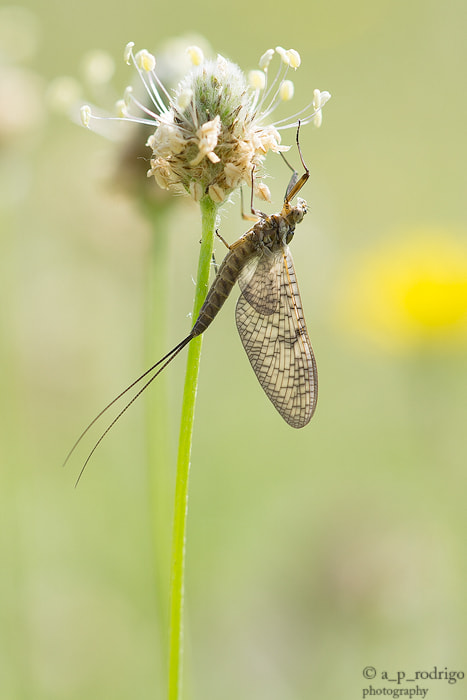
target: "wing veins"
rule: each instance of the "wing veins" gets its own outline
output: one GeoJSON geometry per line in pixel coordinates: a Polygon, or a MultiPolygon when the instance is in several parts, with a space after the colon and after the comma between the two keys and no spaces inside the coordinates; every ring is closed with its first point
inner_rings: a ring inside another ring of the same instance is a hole
{"type": "MultiPolygon", "coordinates": [[[[312,416],[315,408],[317,395],[317,378],[316,365],[307,331],[291,255],[287,247],[276,258],[270,269],[271,274],[275,270],[278,298],[277,308],[271,313],[265,314],[249,303],[249,299],[242,293],[237,303],[236,316],[238,330],[247,355],[260,383],[268,397],[285,420],[294,427],[302,427],[308,423],[312,416]]],[[[261,283],[260,275],[256,280],[256,272],[249,281],[250,288],[254,290],[254,286],[261,283]]]]}

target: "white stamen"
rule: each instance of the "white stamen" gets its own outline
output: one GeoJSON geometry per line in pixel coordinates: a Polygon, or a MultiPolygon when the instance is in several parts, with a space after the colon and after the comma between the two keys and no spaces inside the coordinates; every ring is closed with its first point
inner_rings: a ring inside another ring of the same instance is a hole
{"type": "Polygon", "coordinates": [[[315,89],[313,92],[313,106],[315,110],[319,109],[321,105],[321,93],[319,89],[315,89]]]}
{"type": "Polygon", "coordinates": [[[321,122],[318,116],[321,112],[322,108],[331,97],[330,93],[326,91],[321,92],[318,90],[313,93],[318,93],[311,104],[309,104],[305,107],[289,117],[279,120],[275,122],[276,129],[279,130],[294,128],[298,126],[297,118],[300,118],[300,123],[303,126],[313,121],[318,127],[321,122]],[[317,109],[314,103],[319,101],[319,106],[317,109]],[[305,114],[310,109],[314,110],[311,113],[305,114]]]}
{"type": "Polygon", "coordinates": [[[286,101],[292,99],[294,92],[294,83],[290,80],[284,80],[281,84],[279,92],[280,98],[281,100],[286,101]]]}
{"type": "Polygon", "coordinates": [[[128,42],[124,50],[124,60],[129,66],[131,63],[132,51],[134,46],[134,42],[128,42]]]}
{"type": "Polygon", "coordinates": [[[90,120],[92,116],[91,108],[87,105],[83,105],[80,109],[80,114],[82,125],[88,128],[89,128],[90,120]]]}
{"type": "Polygon", "coordinates": [[[316,111],[316,113],[313,118],[313,122],[315,127],[319,128],[322,123],[322,108],[331,97],[330,93],[326,91],[321,92],[316,88],[313,93],[313,105],[316,111]]]}
{"type": "Polygon", "coordinates": [[[313,106],[317,109],[321,109],[327,102],[331,97],[330,93],[327,91],[322,92],[315,88],[314,93],[313,106]]]}
{"type": "Polygon", "coordinates": [[[126,106],[129,107],[133,99],[133,90],[132,86],[127,86],[124,91],[123,100],[126,106]]]}
{"type": "Polygon", "coordinates": [[[287,54],[287,52],[283,47],[279,46],[278,45],[275,49],[276,53],[280,56],[283,62],[287,65],[290,63],[289,58],[287,54]]]}
{"type": "Polygon", "coordinates": [[[272,49],[268,49],[261,57],[259,61],[259,66],[262,70],[267,71],[267,69],[274,55],[274,50],[272,49]]]}
{"type": "Polygon", "coordinates": [[[301,58],[299,54],[296,50],[292,49],[289,49],[286,53],[289,60],[289,64],[292,68],[296,69],[300,66],[301,62],[301,58]]]}
{"type": "Polygon", "coordinates": [[[140,69],[145,71],[150,72],[154,70],[156,65],[156,60],[154,56],[145,49],[142,49],[136,54],[135,59],[137,64],[140,69]]]}
{"type": "Polygon", "coordinates": [[[256,90],[260,90],[264,89],[266,82],[266,77],[264,72],[260,70],[251,70],[248,75],[248,80],[251,87],[256,90]]]}
{"type": "MultiPolygon", "coordinates": [[[[258,109],[261,113],[262,120],[268,117],[275,109],[280,101],[280,95],[279,97],[280,87],[283,79],[287,73],[288,69],[288,60],[286,64],[282,63],[279,67],[276,75],[273,81],[267,90],[263,92],[261,100],[258,106],[258,109]],[[269,103],[267,107],[263,108],[264,105],[269,98],[269,103]],[[273,92],[276,85],[278,85],[274,93],[273,92]],[[270,97],[272,92],[273,96],[270,97]]],[[[282,47],[276,47],[280,50],[285,51],[282,47]]]]}
{"type": "MultiPolygon", "coordinates": [[[[128,109],[132,104],[149,116],[153,121],[157,123],[158,115],[154,112],[149,109],[144,103],[135,98],[132,86],[127,86],[124,93],[124,101],[126,102],[128,109]]],[[[165,111],[165,108],[162,104],[162,108],[161,112],[165,111]]],[[[142,120],[137,119],[138,122],[142,120]]],[[[157,103],[155,106],[158,107],[157,103]]],[[[134,117],[129,117],[134,119],[134,117]]]]}
{"type": "Polygon", "coordinates": [[[204,56],[203,52],[201,48],[197,46],[191,46],[186,49],[186,52],[189,56],[194,66],[200,65],[204,60],[204,56]]]}
{"type": "Polygon", "coordinates": [[[124,99],[121,99],[116,102],[115,107],[115,111],[117,116],[123,118],[127,118],[129,117],[128,106],[124,99]]]}

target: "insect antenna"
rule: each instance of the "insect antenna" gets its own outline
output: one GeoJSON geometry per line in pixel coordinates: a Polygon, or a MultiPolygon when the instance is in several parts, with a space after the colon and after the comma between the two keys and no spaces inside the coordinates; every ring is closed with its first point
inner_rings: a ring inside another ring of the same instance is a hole
{"type": "Polygon", "coordinates": [[[165,363],[160,368],[144,385],[123,408],[106,429],[95,444],[85,461],[75,484],[77,486],[86,466],[96,449],[113,426],[119,419],[160,373],[191,340],[194,336],[190,334],[161,359],[147,370],[122,391],[100,411],[81,433],[68,453],[64,461],[62,466],[65,466],[76,449],[90,429],[100,418],[110,408],[122,397],[158,367],[161,363],[165,363]]]}

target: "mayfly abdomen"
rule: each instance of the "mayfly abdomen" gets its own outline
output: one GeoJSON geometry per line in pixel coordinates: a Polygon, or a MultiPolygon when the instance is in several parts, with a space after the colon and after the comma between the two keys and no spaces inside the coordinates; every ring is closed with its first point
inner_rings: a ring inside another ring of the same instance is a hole
{"type": "Polygon", "coordinates": [[[239,245],[233,246],[226,255],[210,288],[190,335],[194,337],[203,333],[212,322],[223,305],[233,288],[243,268],[250,258],[257,253],[257,246],[250,236],[246,236],[239,240],[239,245]]]}

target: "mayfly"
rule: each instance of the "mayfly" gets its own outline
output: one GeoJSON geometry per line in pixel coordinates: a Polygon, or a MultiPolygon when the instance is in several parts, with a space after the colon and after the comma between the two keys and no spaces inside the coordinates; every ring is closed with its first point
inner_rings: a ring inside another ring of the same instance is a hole
{"type": "Polygon", "coordinates": [[[295,170],[286,191],[281,213],[269,216],[250,207],[257,221],[242,237],[229,246],[220,235],[228,251],[209,290],[204,303],[189,335],[116,397],[98,414],[82,433],[68,454],[66,462],[89,429],[112,405],[145,378],[151,375],[144,384],[110,424],[93,447],[80,472],[78,482],[91,457],[105,436],[121,416],[191,340],[205,332],[223,305],[238,280],[241,292],[236,307],[236,324],[243,345],[255,373],[266,394],[285,421],[294,428],[304,427],[310,420],[316,408],[317,396],[317,372],[315,359],[306,326],[292,258],[288,245],[293,237],[296,225],[300,223],[307,211],[306,201],[298,197],[295,207],[290,203],[309,179],[309,173],[300,149],[298,128],[296,141],[301,162],[305,171],[300,178],[295,170]]]}

